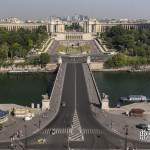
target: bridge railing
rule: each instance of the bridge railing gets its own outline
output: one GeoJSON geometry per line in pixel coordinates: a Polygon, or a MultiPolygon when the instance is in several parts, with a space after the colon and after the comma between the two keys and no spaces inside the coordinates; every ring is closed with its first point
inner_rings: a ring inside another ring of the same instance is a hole
{"type": "Polygon", "coordinates": [[[54,114],[54,118],[57,114],[59,110],[61,102],[62,93],[64,81],[66,70],[66,64],[64,63],[60,65],[56,78],[53,89],[52,88],[52,92],[50,98],[50,110],[54,112],[55,116],[54,114]]]}
{"type": "Polygon", "coordinates": [[[83,68],[86,82],[87,86],[87,87],[89,98],[91,101],[92,102],[96,104],[97,104],[98,100],[99,101],[100,105],[102,101],[101,96],[97,87],[94,77],[87,64],[83,64],[83,68]]]}
{"type": "Polygon", "coordinates": [[[102,102],[102,100],[101,95],[98,88],[93,74],[90,70],[89,65],[88,67],[89,71],[93,81],[97,94],[100,102],[102,102]]]}

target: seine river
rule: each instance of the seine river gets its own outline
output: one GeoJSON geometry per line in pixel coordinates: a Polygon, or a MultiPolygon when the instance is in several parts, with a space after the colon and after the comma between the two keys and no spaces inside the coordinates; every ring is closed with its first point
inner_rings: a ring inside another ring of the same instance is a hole
{"type": "Polygon", "coordinates": [[[150,96],[150,73],[136,73],[118,72],[95,72],[94,75],[100,92],[103,93],[103,92],[109,95],[110,102],[111,106],[115,106],[117,104],[118,100],[121,96],[126,96],[136,94],[141,94],[146,96],[150,96]]]}
{"type": "MultiPolygon", "coordinates": [[[[56,75],[57,74],[49,73],[32,73],[28,74],[24,73],[26,74],[0,74],[0,103],[14,103],[24,105],[30,105],[32,101],[33,102],[36,103],[40,103],[42,98],[41,95],[47,93],[49,90],[51,94],[51,92],[56,75]]],[[[142,94],[148,96],[150,96],[150,73],[137,73],[115,72],[95,72],[94,74],[99,90],[101,93],[103,92],[109,95],[110,102],[111,106],[115,106],[117,104],[118,100],[121,96],[126,96],[134,94],[142,94]]]]}
{"type": "Polygon", "coordinates": [[[23,74],[0,74],[0,103],[14,103],[24,105],[29,105],[33,102],[36,103],[40,103],[42,98],[41,95],[47,93],[47,91],[51,92],[55,78],[56,75],[51,73],[31,73],[29,74],[25,73],[23,74]]]}

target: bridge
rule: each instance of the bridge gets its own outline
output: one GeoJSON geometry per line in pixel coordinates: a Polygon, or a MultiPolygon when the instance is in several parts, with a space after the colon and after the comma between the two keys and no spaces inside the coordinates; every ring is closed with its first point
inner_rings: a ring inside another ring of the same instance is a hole
{"type": "MultiPolygon", "coordinates": [[[[23,148],[35,150],[38,149],[42,150],[69,149],[124,149],[125,147],[124,142],[125,144],[125,139],[115,134],[110,132],[105,128],[105,124],[100,124],[96,119],[95,110],[100,110],[102,101],[92,73],[86,63],[80,63],[73,62],[69,63],[62,63],[59,68],[51,95],[50,102],[50,109],[46,113],[46,119],[41,120],[41,127],[39,131],[35,134],[33,136],[29,137],[22,141],[24,144],[23,148]],[[37,142],[40,139],[45,139],[43,144],[37,142]]],[[[17,150],[21,150],[20,146],[17,150]]],[[[31,131],[30,128],[28,133],[31,131]]]]}
{"type": "MultiPolygon", "coordinates": [[[[62,72],[62,76],[57,77],[56,82],[61,78],[64,78],[63,87],[58,86],[57,84],[58,83],[54,84],[53,91],[51,97],[51,101],[57,101],[57,105],[59,102],[60,107],[59,111],[55,119],[43,130],[37,134],[28,139],[28,147],[33,149],[40,147],[40,149],[45,148],[50,149],[56,149],[87,148],[95,149],[99,148],[101,149],[116,148],[113,144],[107,142],[106,137],[102,136],[103,132],[101,127],[99,123],[95,119],[91,111],[91,105],[99,106],[100,110],[100,104],[101,100],[99,96],[101,96],[97,92],[93,77],[92,77],[89,69],[87,64],[77,63],[64,63],[59,67],[65,66],[62,72]],[[42,138],[46,139],[46,144],[42,145],[38,145],[37,140],[42,137],[42,138]],[[61,104],[66,103],[66,105],[64,108],[61,104]],[[62,92],[60,95],[60,88],[62,88],[62,92]]],[[[49,107],[55,109],[55,105],[49,107]]]]}
{"type": "MultiPolygon", "coordinates": [[[[64,78],[62,89],[61,94],[59,94],[59,86],[57,89],[54,84],[54,94],[52,93],[51,101],[56,101],[56,96],[61,95],[59,98],[59,110],[55,119],[43,130],[37,134],[28,139],[28,146],[33,149],[40,148],[40,149],[44,148],[51,149],[120,149],[125,149],[127,145],[125,146],[126,138],[120,136],[115,133],[111,132],[105,128],[105,122],[104,124],[97,121],[95,112],[101,110],[101,102],[102,104],[101,96],[99,92],[92,73],[86,63],[80,63],[73,62],[69,63],[64,63],[59,67],[62,71],[62,76],[59,76],[56,82],[61,78],[64,78]],[[36,141],[40,138],[46,139],[46,143],[43,145],[38,145],[36,141]],[[66,69],[61,69],[63,65],[66,69]],[[65,103],[65,108],[62,104],[65,103]]],[[[129,146],[132,143],[138,147],[143,148],[146,144],[140,144],[136,141],[128,141],[129,146]]],[[[52,109],[56,106],[53,106],[52,109]]]]}

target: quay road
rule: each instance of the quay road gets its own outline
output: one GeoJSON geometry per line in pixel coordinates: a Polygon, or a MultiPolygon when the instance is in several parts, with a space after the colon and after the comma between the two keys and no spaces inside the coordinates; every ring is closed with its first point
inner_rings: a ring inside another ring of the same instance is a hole
{"type": "Polygon", "coordinates": [[[39,150],[46,149],[48,150],[53,149],[51,150],[59,149],[59,150],[72,148],[83,149],[104,149],[117,148],[109,142],[107,141],[103,135],[103,132],[100,125],[99,124],[93,117],[89,106],[89,99],[83,71],[82,64],[74,63],[70,64],[67,64],[65,79],[63,89],[62,98],[62,102],[63,102],[67,103],[65,107],[61,107],[60,111],[58,115],[55,119],[49,126],[39,133],[28,139],[27,140],[27,145],[28,149],[41,149],[39,150]],[[46,139],[46,143],[44,144],[38,144],[37,141],[41,138],[46,139]],[[55,135],[51,134],[52,129],[55,129],[55,135]],[[81,132],[79,131],[78,133],[78,129],[80,130],[81,128],[81,132]],[[73,130],[73,132],[70,131],[73,130]]]}
{"type": "Polygon", "coordinates": [[[87,61],[87,57],[90,56],[92,62],[104,62],[109,58],[112,56],[109,56],[106,54],[101,55],[97,54],[85,55],[79,54],[77,55],[72,56],[68,55],[61,55],[63,56],[59,55],[51,55],[51,61],[52,63],[56,63],[57,62],[59,57],[61,56],[63,62],[68,63],[76,63],[74,62],[82,63],[86,63],[87,61]]]}

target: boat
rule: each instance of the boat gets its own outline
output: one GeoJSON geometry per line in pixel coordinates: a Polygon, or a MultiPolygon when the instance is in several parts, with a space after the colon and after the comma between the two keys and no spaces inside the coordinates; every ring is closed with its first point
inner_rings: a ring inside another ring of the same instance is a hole
{"type": "Polygon", "coordinates": [[[150,101],[150,98],[147,97],[143,95],[130,95],[127,97],[120,97],[120,101],[127,102],[141,102],[150,101]]]}
{"type": "Polygon", "coordinates": [[[27,70],[12,70],[8,71],[8,73],[25,73],[30,71],[27,70]]]}

